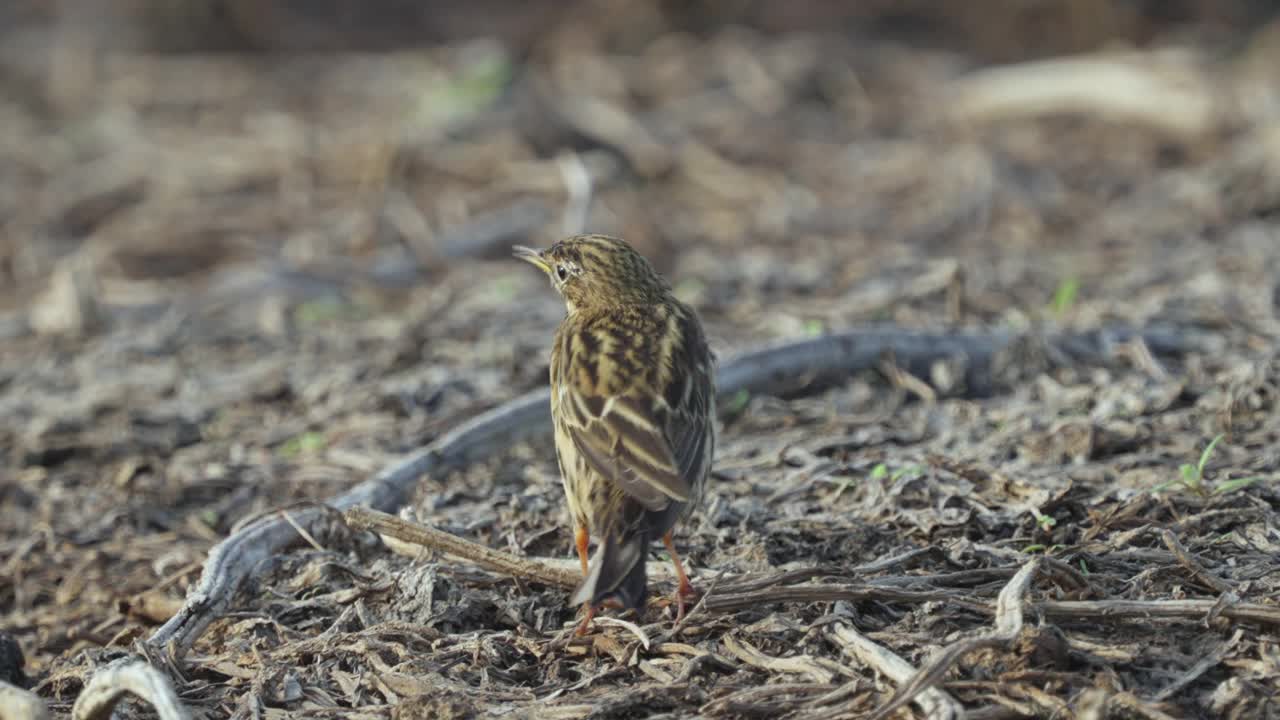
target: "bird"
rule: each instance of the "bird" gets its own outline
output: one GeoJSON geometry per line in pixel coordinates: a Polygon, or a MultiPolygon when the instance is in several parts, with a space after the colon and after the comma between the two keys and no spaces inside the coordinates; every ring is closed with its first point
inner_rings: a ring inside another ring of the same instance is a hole
{"type": "Polygon", "coordinates": [[[661,538],[670,555],[678,581],[675,597],[678,623],[685,615],[686,601],[698,596],[683,567],[673,541],[673,527],[699,504],[711,469],[715,446],[715,359],[696,311],[675,297],[670,284],[625,239],[599,234],[581,234],[562,239],[543,251],[515,245],[514,256],[541,269],[564,301],[566,311],[552,342],[549,373],[555,449],[584,578],[569,601],[582,607],[583,618],[575,633],[583,636],[600,607],[642,610],[647,599],[646,558],[651,541],[661,538]],[[596,552],[588,559],[590,537],[597,538],[596,552]]]}

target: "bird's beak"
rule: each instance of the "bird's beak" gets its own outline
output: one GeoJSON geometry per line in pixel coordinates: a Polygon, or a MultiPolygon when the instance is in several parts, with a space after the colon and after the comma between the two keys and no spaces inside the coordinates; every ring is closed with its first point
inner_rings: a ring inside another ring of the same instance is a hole
{"type": "Polygon", "coordinates": [[[514,257],[521,259],[534,265],[545,273],[549,273],[550,269],[549,265],[543,257],[540,251],[527,247],[518,245],[513,247],[513,253],[514,257]]]}

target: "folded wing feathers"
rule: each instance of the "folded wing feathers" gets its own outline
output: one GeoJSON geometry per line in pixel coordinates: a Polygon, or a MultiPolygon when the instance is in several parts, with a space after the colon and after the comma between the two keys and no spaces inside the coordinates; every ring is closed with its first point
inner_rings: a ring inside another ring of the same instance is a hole
{"type": "MultiPolygon", "coordinates": [[[[665,372],[656,373],[666,381],[661,388],[635,384],[607,395],[598,393],[601,387],[593,383],[562,385],[559,405],[569,411],[569,433],[583,458],[600,473],[614,480],[621,488],[651,510],[663,510],[671,501],[688,502],[692,493],[690,479],[700,476],[708,449],[707,427],[710,411],[703,387],[709,380],[710,369],[703,361],[690,368],[676,361],[691,345],[702,346],[700,338],[676,330],[683,318],[674,313],[665,318],[668,328],[656,355],[665,372]]],[[[594,349],[606,348],[612,341],[594,336],[594,349]]],[[[587,328],[578,338],[593,332],[587,328]]],[[[577,348],[579,340],[568,344],[577,348]]]]}
{"type": "Polygon", "coordinates": [[[604,405],[599,415],[589,413],[585,403],[575,399],[572,405],[579,421],[570,428],[575,444],[586,460],[600,472],[612,479],[649,509],[660,510],[671,500],[686,501],[690,490],[686,481],[678,471],[670,446],[652,414],[647,415],[632,398],[610,398],[604,405]]]}

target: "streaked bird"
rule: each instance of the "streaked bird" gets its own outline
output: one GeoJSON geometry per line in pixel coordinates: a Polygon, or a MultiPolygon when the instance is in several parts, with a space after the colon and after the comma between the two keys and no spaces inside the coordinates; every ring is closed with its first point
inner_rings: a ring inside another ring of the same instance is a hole
{"type": "Polygon", "coordinates": [[[696,313],[673,295],[670,285],[624,240],[602,235],[581,235],[568,238],[543,251],[517,246],[514,255],[542,269],[565,301],[567,312],[554,337],[550,364],[551,406],[555,431],[555,446],[584,576],[570,602],[584,604],[584,617],[576,632],[584,633],[598,608],[606,604],[642,609],[647,595],[645,564],[650,543],[660,537],[670,553],[679,583],[676,593],[677,619],[684,616],[686,600],[696,595],[672,542],[672,527],[701,500],[715,447],[714,360],[696,313]],[[597,538],[597,550],[588,560],[589,537],[597,538]]]}

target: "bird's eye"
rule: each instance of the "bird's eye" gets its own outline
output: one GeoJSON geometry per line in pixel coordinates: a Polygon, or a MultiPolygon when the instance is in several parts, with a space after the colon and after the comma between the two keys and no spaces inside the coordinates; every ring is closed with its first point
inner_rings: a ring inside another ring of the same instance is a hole
{"type": "Polygon", "coordinates": [[[566,281],[569,275],[569,271],[567,267],[561,263],[556,266],[556,274],[559,280],[562,282],[566,281]]]}

